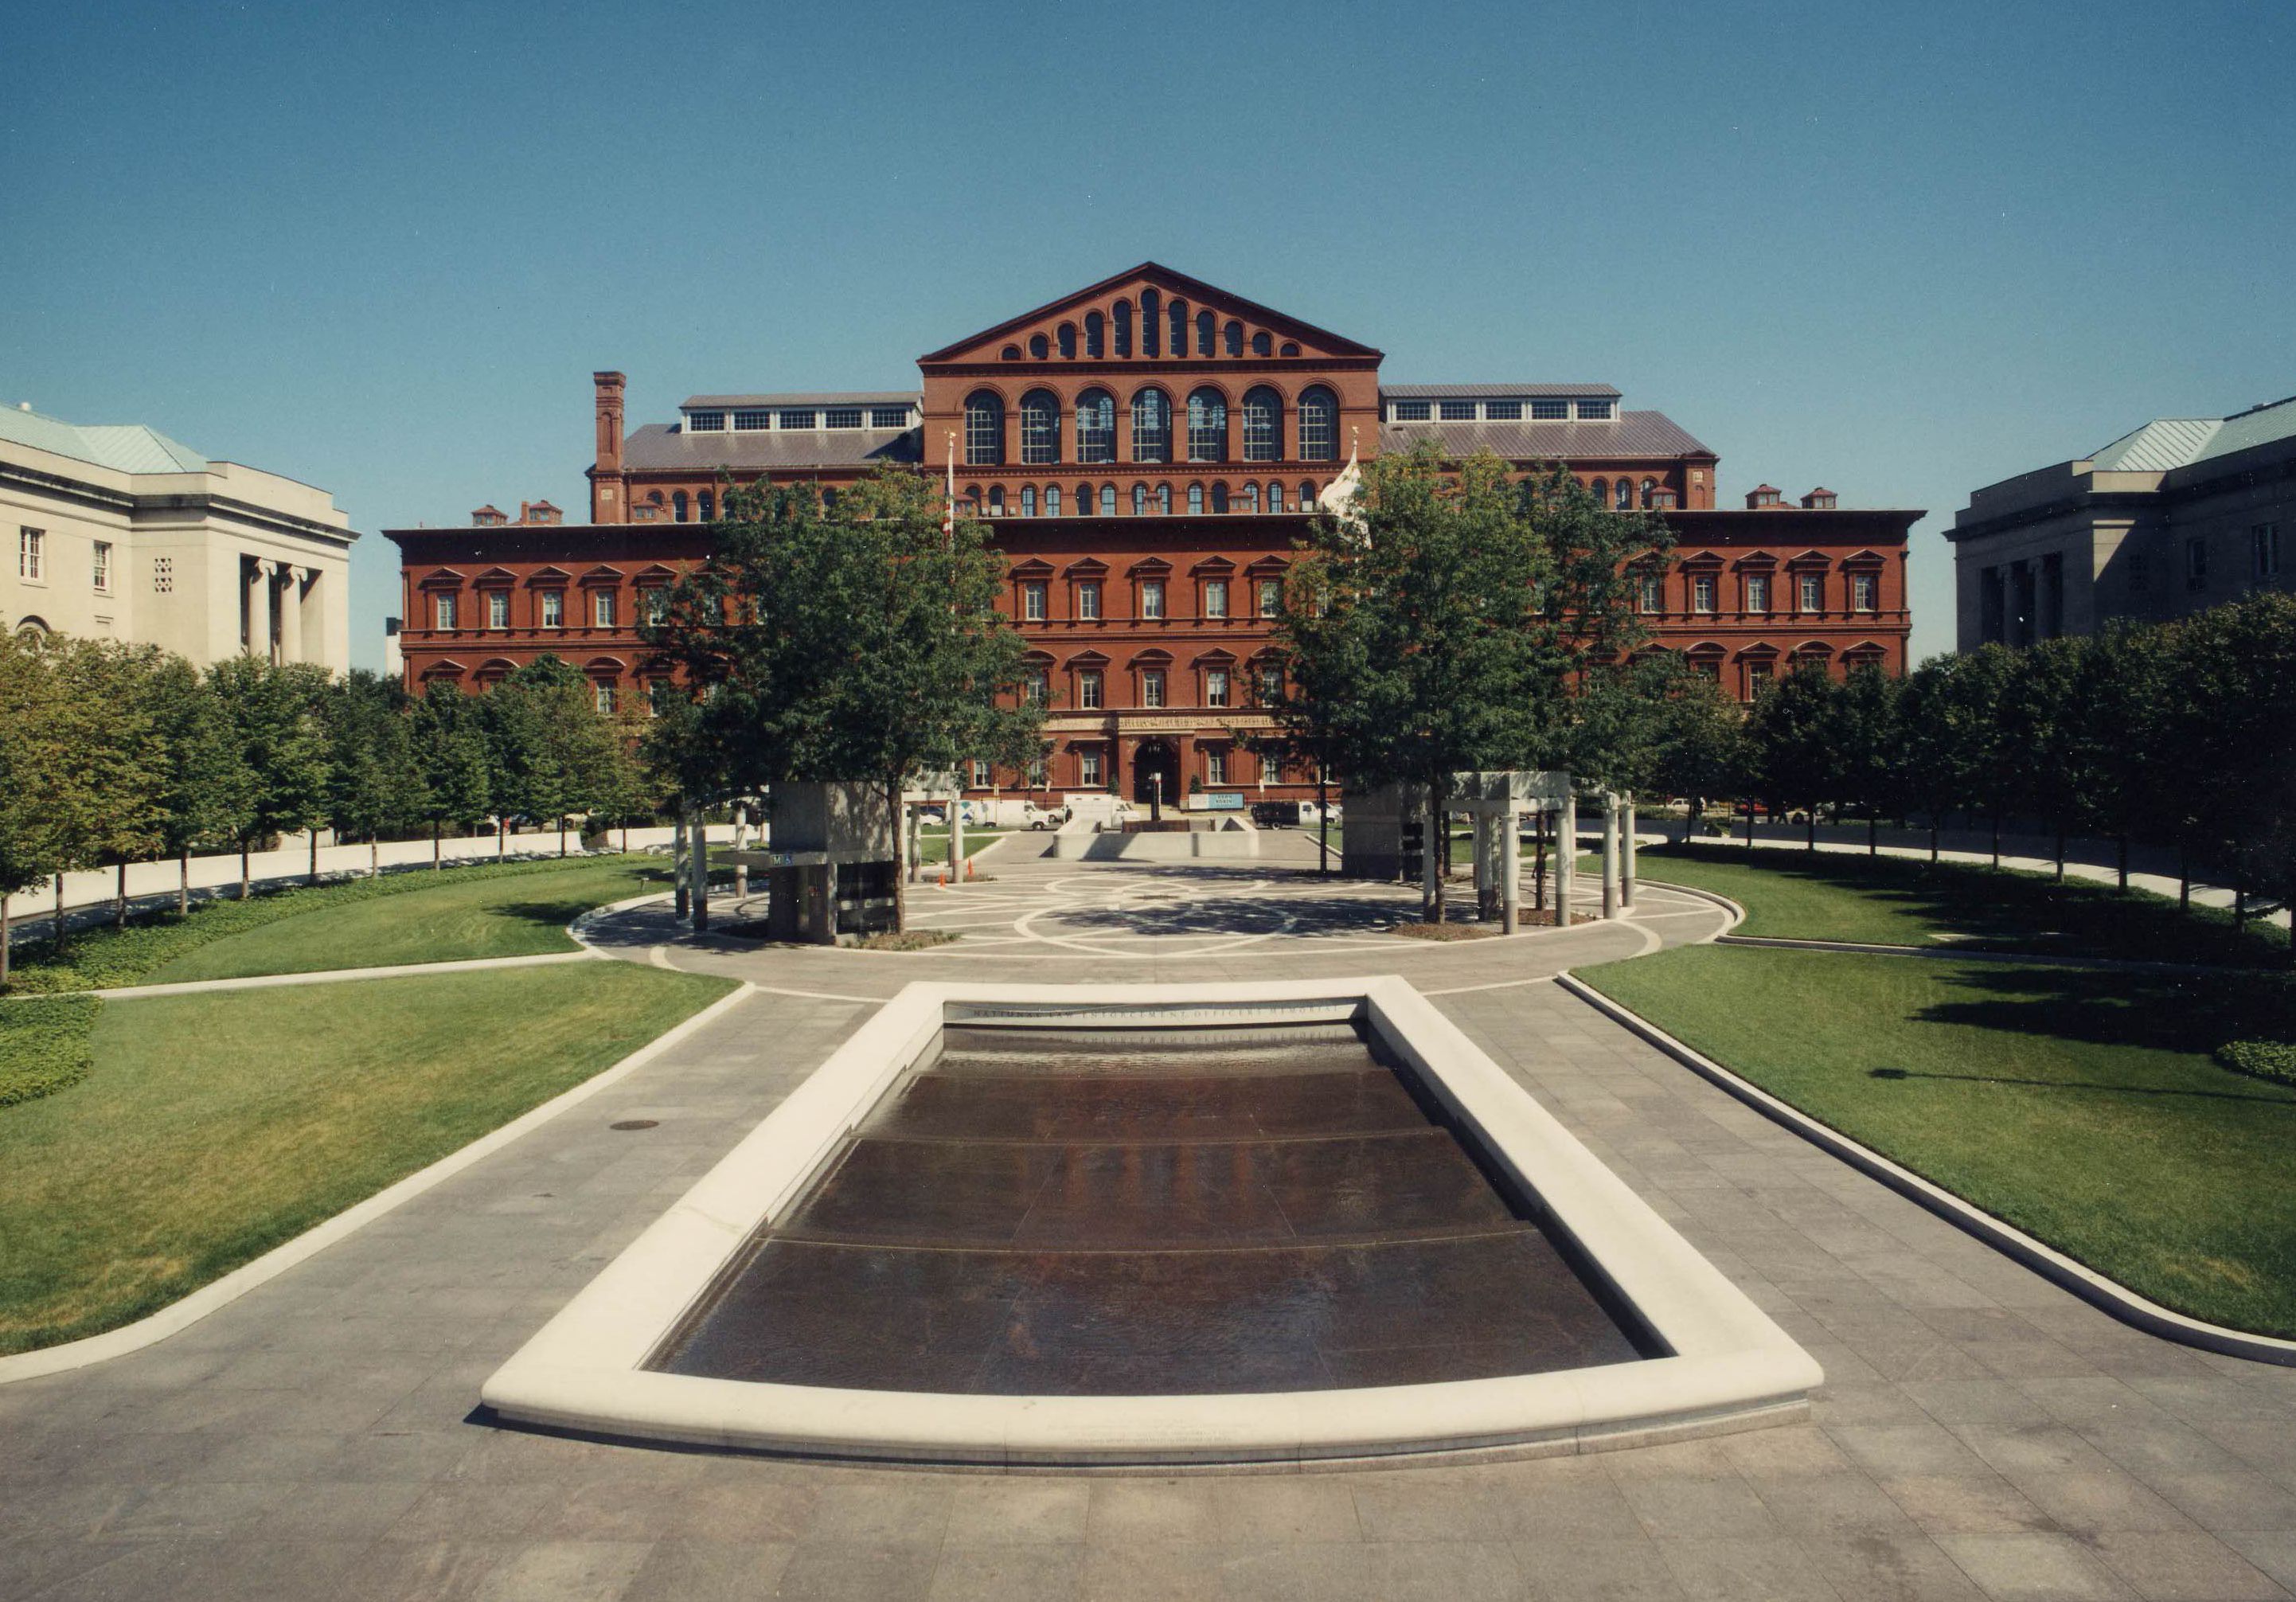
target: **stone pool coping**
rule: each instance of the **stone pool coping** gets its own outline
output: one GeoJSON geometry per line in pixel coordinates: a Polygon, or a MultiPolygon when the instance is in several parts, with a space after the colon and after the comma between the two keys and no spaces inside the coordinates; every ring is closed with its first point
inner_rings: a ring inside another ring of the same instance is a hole
{"type": "Polygon", "coordinates": [[[1756,1425],[1799,1416],[1824,1374],[1806,1352],[1404,979],[1390,977],[1246,983],[1060,985],[919,982],[906,986],[483,1384],[481,1400],[504,1419],[615,1436],[837,1457],[987,1464],[1280,1463],[1506,1447],[1562,1452],[1756,1425]],[[1670,1353],[1638,1361],[1550,1373],[1414,1385],[1197,1396],[1000,1396],[832,1389],[672,1375],[644,1368],[756,1230],[789,1207],[899,1075],[934,1048],[944,1023],[977,1022],[1101,1025],[1334,1022],[1361,1019],[1481,1143],[1487,1155],[1532,1196],[1670,1353]]]}

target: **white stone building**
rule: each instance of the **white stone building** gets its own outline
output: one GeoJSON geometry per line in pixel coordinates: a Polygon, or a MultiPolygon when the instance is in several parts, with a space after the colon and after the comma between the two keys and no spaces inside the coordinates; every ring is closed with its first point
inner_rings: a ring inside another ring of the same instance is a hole
{"type": "Polygon", "coordinates": [[[340,672],[349,667],[348,555],[356,534],[326,491],[241,464],[209,460],[145,425],[78,426],[20,407],[0,412],[0,626],[156,645],[202,665],[250,650],[280,661],[315,661],[340,672]]]}

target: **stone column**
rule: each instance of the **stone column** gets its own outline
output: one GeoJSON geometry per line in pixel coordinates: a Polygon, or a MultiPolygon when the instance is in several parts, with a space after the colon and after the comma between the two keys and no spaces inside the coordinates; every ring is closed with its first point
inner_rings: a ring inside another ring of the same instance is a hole
{"type": "Polygon", "coordinates": [[[268,650],[266,563],[255,558],[243,558],[242,576],[243,624],[242,634],[242,650],[248,654],[266,654],[268,650]]]}
{"type": "Polygon", "coordinates": [[[1572,888],[1576,875],[1577,807],[1575,793],[1563,798],[1557,814],[1554,847],[1554,882],[1556,924],[1558,927],[1569,927],[1572,888]]]}
{"type": "Polygon", "coordinates": [[[304,660],[302,631],[302,576],[298,569],[283,564],[279,586],[281,626],[280,641],[280,660],[286,662],[299,662],[304,660]]]}
{"type": "Polygon", "coordinates": [[[1616,919],[1620,915],[1620,863],[1619,809],[1616,794],[1605,793],[1603,804],[1602,900],[1603,919],[1616,919]]]}
{"type": "Polygon", "coordinates": [[[1630,911],[1635,904],[1636,876],[1636,810],[1634,799],[1629,792],[1623,799],[1622,883],[1622,905],[1630,911]]]}
{"type": "Polygon", "coordinates": [[[1414,804],[1419,809],[1422,820],[1422,894],[1431,901],[1437,891],[1440,877],[1448,867],[1442,859],[1447,852],[1447,821],[1428,806],[1426,786],[1420,785],[1408,787],[1418,791],[1418,799],[1414,804]]]}
{"type": "Polygon", "coordinates": [[[1510,802],[1498,819],[1501,832],[1500,893],[1504,931],[1511,934],[1520,926],[1521,900],[1521,847],[1519,834],[1519,815],[1510,802]]]}
{"type": "Polygon", "coordinates": [[[961,809],[963,802],[961,794],[952,794],[947,802],[947,883],[952,886],[959,883],[963,875],[964,862],[964,827],[961,809]]]}

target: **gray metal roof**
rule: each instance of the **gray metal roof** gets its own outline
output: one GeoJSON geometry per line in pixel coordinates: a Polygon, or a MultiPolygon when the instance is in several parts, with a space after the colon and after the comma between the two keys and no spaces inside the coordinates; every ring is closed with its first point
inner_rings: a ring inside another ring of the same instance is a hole
{"type": "Polygon", "coordinates": [[[710,472],[716,470],[781,471],[869,465],[877,462],[914,463],[922,460],[921,430],[863,429],[826,431],[715,431],[692,435],[675,426],[651,423],[629,434],[625,444],[625,464],[633,470],[710,472]]]}
{"type": "Polygon", "coordinates": [[[2194,460],[2210,459],[2296,436],[2296,396],[2228,416],[2194,460]]]}
{"type": "Polygon", "coordinates": [[[1380,390],[1382,398],[1478,398],[1604,397],[1618,398],[1622,392],[1609,384],[1504,383],[1469,383],[1462,384],[1382,384],[1380,390]]]}
{"type": "Polygon", "coordinates": [[[1382,451],[1405,450],[1423,440],[1434,440],[1447,455],[1467,456],[1482,449],[1511,461],[1610,457],[1676,457],[1690,454],[1715,454],[1662,414],[1653,411],[1623,411],[1611,422],[1527,421],[1519,423],[1465,421],[1392,422],[1381,424],[1380,440],[1382,451]]]}
{"type": "Polygon", "coordinates": [[[146,425],[73,425],[39,413],[10,407],[0,410],[0,440],[128,473],[205,472],[208,459],[146,425]]]}
{"type": "Polygon", "coordinates": [[[734,408],[816,407],[837,406],[904,405],[914,407],[922,406],[921,391],[899,392],[789,392],[737,395],[701,395],[690,397],[681,404],[681,410],[698,408],[734,408]]]}
{"type": "Polygon", "coordinates": [[[2165,472],[2194,460],[2222,425],[2219,419],[2156,419],[2108,444],[2090,458],[2093,470],[2103,472],[2165,472]]]}

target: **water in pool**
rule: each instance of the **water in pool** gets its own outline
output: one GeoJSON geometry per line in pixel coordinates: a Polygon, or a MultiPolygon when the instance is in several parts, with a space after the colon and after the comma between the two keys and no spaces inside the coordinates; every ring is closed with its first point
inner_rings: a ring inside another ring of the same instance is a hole
{"type": "Polygon", "coordinates": [[[1620,1362],[1649,1354],[1529,1214],[1497,1190],[1447,1129],[1349,1025],[1149,1031],[948,1027],[939,1058],[898,1082],[794,1208],[756,1236],[649,1365],[668,1373],[829,1387],[1013,1395],[1192,1394],[1341,1388],[1472,1379],[1620,1362]]]}

